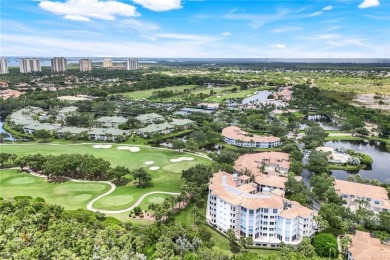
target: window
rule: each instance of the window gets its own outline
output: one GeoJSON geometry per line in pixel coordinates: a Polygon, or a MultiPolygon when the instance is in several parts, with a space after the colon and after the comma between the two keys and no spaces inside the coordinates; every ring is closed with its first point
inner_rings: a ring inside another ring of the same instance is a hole
{"type": "Polygon", "coordinates": [[[266,213],[268,213],[268,208],[265,208],[263,212],[266,213]]]}
{"type": "Polygon", "coordinates": [[[277,213],[278,210],[277,209],[273,209],[273,213],[277,213]]]}

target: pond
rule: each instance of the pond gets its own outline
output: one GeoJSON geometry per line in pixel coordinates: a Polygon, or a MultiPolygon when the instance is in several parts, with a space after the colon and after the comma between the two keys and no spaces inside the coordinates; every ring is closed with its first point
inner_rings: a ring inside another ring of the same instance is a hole
{"type": "Polygon", "coordinates": [[[242,104],[247,104],[253,101],[254,102],[260,102],[260,103],[264,102],[268,100],[268,96],[274,92],[271,91],[264,90],[262,91],[256,91],[256,94],[253,95],[249,97],[245,98],[242,100],[242,104]]]}
{"type": "Polygon", "coordinates": [[[325,143],[325,146],[336,148],[340,147],[344,147],[348,149],[352,149],[358,152],[365,153],[373,158],[373,164],[370,168],[353,171],[337,170],[332,170],[332,175],[338,179],[346,180],[349,174],[355,174],[359,173],[363,178],[372,179],[376,179],[381,182],[386,183],[390,183],[390,153],[386,152],[386,148],[384,142],[372,141],[330,141],[325,143]]]}
{"type": "MultiPolygon", "coordinates": [[[[305,119],[309,121],[315,121],[319,123],[320,127],[324,129],[325,130],[340,130],[341,128],[335,124],[333,123],[332,125],[332,119],[329,117],[325,115],[310,115],[305,117],[305,119]]],[[[300,124],[300,130],[303,130],[308,127],[306,124],[300,124]]]]}

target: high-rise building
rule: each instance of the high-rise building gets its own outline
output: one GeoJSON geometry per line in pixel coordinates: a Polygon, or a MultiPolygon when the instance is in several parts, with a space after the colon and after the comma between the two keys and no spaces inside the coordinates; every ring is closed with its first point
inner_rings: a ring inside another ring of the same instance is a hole
{"type": "Polygon", "coordinates": [[[104,59],[103,62],[103,67],[105,68],[112,67],[113,66],[112,61],[111,59],[104,59]]]}
{"type": "Polygon", "coordinates": [[[7,74],[9,73],[8,68],[7,59],[5,58],[0,58],[0,75],[7,74]]]}
{"type": "MultiPolygon", "coordinates": [[[[209,191],[206,218],[207,222],[222,232],[227,233],[229,229],[233,230],[236,237],[252,237],[253,245],[265,247],[278,247],[281,242],[288,244],[296,245],[300,243],[304,237],[309,237],[314,235],[316,227],[314,219],[314,210],[303,206],[296,202],[284,198],[284,191],[280,189],[263,188],[261,192],[259,186],[256,182],[252,182],[250,177],[246,175],[230,174],[223,172],[219,172],[214,174],[209,183],[209,191]]],[[[268,179],[272,180],[272,176],[268,179]]]]}
{"type": "Polygon", "coordinates": [[[64,72],[66,71],[66,67],[67,63],[66,58],[62,57],[55,57],[51,59],[51,67],[52,71],[56,73],[59,72],[64,72]]]}
{"type": "Polygon", "coordinates": [[[134,70],[138,69],[138,60],[133,58],[129,58],[127,61],[126,65],[126,69],[129,70],[134,70]]]}
{"type": "Polygon", "coordinates": [[[79,62],[80,71],[91,71],[92,69],[92,64],[90,59],[81,59],[79,62]]]}
{"type": "Polygon", "coordinates": [[[41,67],[40,60],[37,58],[22,58],[20,61],[20,72],[23,73],[41,72],[41,67]]]}

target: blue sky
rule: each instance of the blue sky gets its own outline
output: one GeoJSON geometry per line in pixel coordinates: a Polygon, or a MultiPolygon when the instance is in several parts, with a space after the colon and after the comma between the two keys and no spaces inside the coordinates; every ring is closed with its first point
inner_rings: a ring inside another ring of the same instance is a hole
{"type": "Polygon", "coordinates": [[[113,0],[1,0],[1,25],[0,52],[2,56],[88,56],[115,57],[119,56],[144,57],[244,58],[390,58],[390,0],[287,0],[283,1],[251,0],[113,0]]]}

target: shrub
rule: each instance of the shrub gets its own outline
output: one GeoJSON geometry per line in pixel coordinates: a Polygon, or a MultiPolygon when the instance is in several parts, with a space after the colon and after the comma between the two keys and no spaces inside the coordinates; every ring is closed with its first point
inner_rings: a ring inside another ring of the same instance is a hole
{"type": "Polygon", "coordinates": [[[338,249],[337,248],[337,240],[332,234],[326,233],[321,233],[319,234],[314,236],[313,241],[312,243],[314,247],[316,252],[319,256],[326,257],[330,255],[333,256],[337,256],[338,249]]]}

